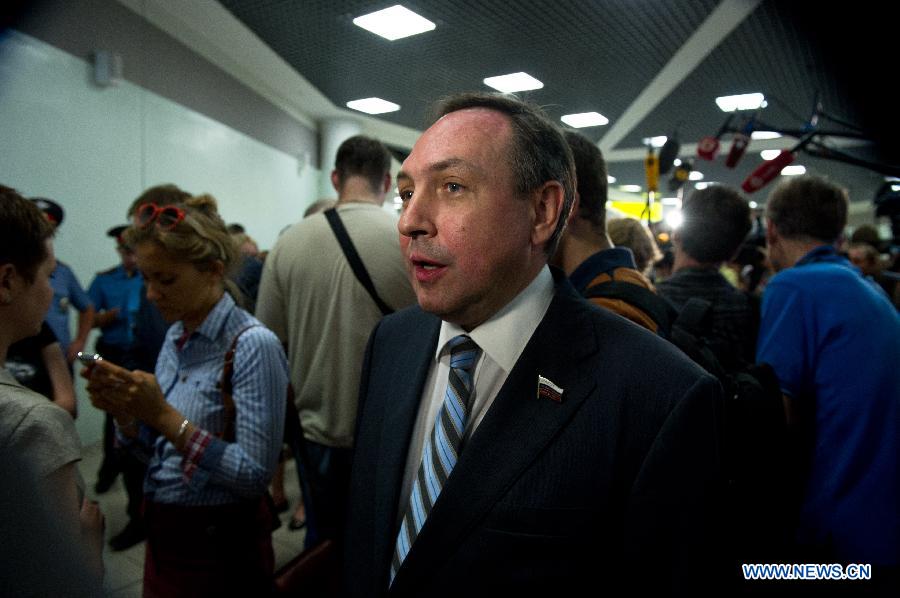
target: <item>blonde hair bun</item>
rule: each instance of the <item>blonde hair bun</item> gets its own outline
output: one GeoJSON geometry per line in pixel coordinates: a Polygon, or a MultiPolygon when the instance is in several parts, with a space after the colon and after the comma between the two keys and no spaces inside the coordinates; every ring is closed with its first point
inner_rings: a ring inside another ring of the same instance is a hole
{"type": "Polygon", "coordinates": [[[218,215],[218,206],[217,201],[211,194],[203,194],[191,197],[185,200],[184,205],[199,211],[210,216],[214,215],[218,215]]]}

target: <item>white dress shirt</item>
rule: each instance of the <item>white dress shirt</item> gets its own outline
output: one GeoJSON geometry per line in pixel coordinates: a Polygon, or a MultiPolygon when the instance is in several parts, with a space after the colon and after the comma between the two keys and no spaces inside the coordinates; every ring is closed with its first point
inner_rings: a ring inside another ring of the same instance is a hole
{"type": "Polygon", "coordinates": [[[438,341],[423,391],[406,463],[398,520],[403,517],[420,464],[426,438],[431,435],[437,414],[443,403],[450,371],[450,353],[447,343],[459,334],[467,334],[482,349],[474,371],[474,396],[463,439],[463,448],[489,409],[525,347],[547,311],[554,294],[554,282],[548,267],[544,267],[531,283],[509,303],[486,321],[469,332],[447,321],[442,322],[438,341]]]}

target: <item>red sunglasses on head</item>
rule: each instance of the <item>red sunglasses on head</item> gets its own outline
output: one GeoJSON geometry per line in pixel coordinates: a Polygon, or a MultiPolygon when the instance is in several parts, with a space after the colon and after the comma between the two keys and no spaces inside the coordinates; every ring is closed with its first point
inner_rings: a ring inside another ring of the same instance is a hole
{"type": "Polygon", "coordinates": [[[165,230],[172,230],[184,219],[185,213],[182,209],[174,205],[158,206],[154,203],[149,203],[142,206],[138,209],[135,215],[135,220],[138,227],[145,228],[155,221],[158,228],[165,230]]]}

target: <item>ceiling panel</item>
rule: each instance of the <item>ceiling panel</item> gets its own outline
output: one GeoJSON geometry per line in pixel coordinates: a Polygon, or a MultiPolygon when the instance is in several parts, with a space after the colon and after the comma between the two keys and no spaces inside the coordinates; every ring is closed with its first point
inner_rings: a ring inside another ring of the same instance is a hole
{"type": "MultiPolygon", "coordinates": [[[[543,106],[553,119],[572,112],[598,111],[610,119],[611,125],[580,130],[596,142],[609,130],[715,10],[738,6],[741,0],[657,0],[479,0],[417,0],[403,5],[436,23],[435,31],[391,42],[353,25],[352,18],[396,4],[395,0],[376,2],[360,0],[219,0],[233,14],[336,105],[372,95],[400,104],[403,109],[377,118],[421,130],[428,125],[428,109],[439,97],[466,90],[490,90],[481,81],[486,77],[524,70],[546,84],[544,88],[519,95],[543,106]]],[[[623,183],[644,184],[641,152],[624,162],[615,152],[642,147],[644,137],[677,133],[685,145],[716,133],[726,118],[713,101],[719,95],[758,91],[765,93],[769,104],[759,115],[760,120],[779,128],[799,129],[808,121],[817,97],[828,114],[852,125],[863,126],[879,143],[876,149],[861,147],[846,150],[868,159],[900,164],[893,141],[894,119],[884,120],[886,98],[870,93],[872,78],[859,72],[860,57],[877,65],[889,57],[876,51],[890,42],[882,33],[891,27],[882,10],[827,12],[820,3],[764,0],[612,149],[610,171],[623,183]]],[[[869,200],[884,176],[867,169],[803,155],[797,161],[850,187],[852,198],[869,200]]],[[[736,169],[724,168],[724,158],[695,164],[710,180],[737,185],[761,162],[758,143],[753,143],[736,169]]],[[[819,128],[852,131],[843,125],[820,119],[819,128]]],[[[722,152],[726,154],[731,136],[725,136],[722,152]]]]}

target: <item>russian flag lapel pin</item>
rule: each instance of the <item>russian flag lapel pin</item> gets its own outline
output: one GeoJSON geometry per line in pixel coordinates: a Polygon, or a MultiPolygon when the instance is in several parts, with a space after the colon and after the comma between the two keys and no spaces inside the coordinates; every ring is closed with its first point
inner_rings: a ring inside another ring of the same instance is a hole
{"type": "Polygon", "coordinates": [[[540,375],[538,376],[538,398],[545,398],[558,403],[562,402],[563,389],[550,380],[540,375]]]}

